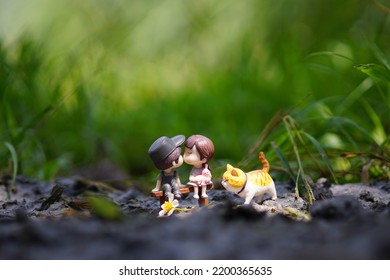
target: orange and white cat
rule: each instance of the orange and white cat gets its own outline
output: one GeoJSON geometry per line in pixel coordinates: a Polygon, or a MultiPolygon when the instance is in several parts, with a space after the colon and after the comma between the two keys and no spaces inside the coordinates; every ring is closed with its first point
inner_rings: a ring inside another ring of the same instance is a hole
{"type": "Polygon", "coordinates": [[[268,174],[270,167],[269,163],[265,157],[263,152],[259,152],[259,158],[264,168],[260,170],[256,170],[246,173],[239,168],[235,168],[229,164],[227,166],[227,171],[223,175],[222,185],[229,191],[235,193],[245,200],[244,204],[249,204],[254,197],[263,198],[264,194],[269,194],[274,201],[277,197],[277,194],[274,182],[272,177],[268,174]]]}

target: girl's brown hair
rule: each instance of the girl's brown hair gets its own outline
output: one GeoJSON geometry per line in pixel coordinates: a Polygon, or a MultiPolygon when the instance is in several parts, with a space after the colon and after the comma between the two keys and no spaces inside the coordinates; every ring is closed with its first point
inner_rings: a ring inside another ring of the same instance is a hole
{"type": "Polygon", "coordinates": [[[214,154],[214,145],[212,141],[208,138],[202,135],[193,135],[189,137],[185,143],[185,146],[190,149],[192,149],[194,145],[195,145],[202,159],[206,158],[208,162],[213,156],[214,154]]]}

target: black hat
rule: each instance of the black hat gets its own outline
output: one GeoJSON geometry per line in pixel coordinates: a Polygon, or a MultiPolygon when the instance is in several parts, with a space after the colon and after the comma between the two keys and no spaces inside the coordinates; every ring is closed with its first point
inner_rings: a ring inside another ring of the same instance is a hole
{"type": "Polygon", "coordinates": [[[185,136],[183,135],[178,135],[171,138],[164,136],[161,137],[156,140],[151,146],[148,151],[149,155],[153,161],[154,163],[158,163],[162,161],[166,158],[178,147],[185,141],[185,136]]]}

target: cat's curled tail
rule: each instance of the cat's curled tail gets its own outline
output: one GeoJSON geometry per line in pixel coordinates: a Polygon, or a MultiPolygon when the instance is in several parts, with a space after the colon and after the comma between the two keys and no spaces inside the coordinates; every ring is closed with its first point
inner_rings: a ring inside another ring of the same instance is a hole
{"type": "Polygon", "coordinates": [[[265,157],[264,153],[262,152],[260,152],[259,155],[259,159],[261,162],[263,166],[263,169],[262,170],[266,172],[269,172],[270,168],[270,165],[268,161],[265,157]]]}

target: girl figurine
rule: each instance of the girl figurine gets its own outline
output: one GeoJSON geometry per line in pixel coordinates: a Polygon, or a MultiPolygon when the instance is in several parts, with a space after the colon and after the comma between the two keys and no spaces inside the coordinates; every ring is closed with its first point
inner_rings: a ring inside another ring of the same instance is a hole
{"type": "Polygon", "coordinates": [[[190,173],[188,185],[194,187],[194,198],[199,200],[199,186],[201,189],[201,198],[207,198],[206,190],[208,185],[213,185],[211,180],[212,176],[209,168],[207,162],[213,157],[214,153],[214,145],[212,141],[208,138],[204,136],[200,135],[194,135],[189,137],[185,143],[185,147],[184,162],[190,165],[194,165],[190,173]]]}
{"type": "Polygon", "coordinates": [[[151,192],[162,190],[166,201],[168,201],[169,197],[168,193],[172,193],[177,200],[181,198],[180,190],[179,189],[181,185],[179,177],[177,173],[174,169],[179,168],[183,163],[183,158],[181,155],[181,145],[185,140],[185,136],[181,135],[177,135],[177,136],[170,138],[163,136],[157,139],[150,147],[148,152],[157,169],[161,171],[157,178],[156,186],[151,192]]]}

